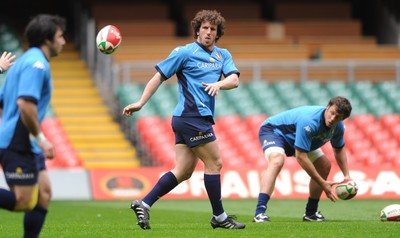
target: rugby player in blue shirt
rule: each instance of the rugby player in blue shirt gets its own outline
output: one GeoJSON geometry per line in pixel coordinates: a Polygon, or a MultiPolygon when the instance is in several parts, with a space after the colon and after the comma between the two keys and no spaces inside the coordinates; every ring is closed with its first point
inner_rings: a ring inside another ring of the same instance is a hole
{"type": "Polygon", "coordinates": [[[30,48],[17,59],[15,63],[8,71],[5,82],[0,91],[0,105],[2,109],[2,122],[0,126],[0,163],[3,168],[5,178],[10,190],[0,189],[0,208],[16,212],[20,211],[25,212],[23,221],[24,229],[24,237],[38,237],[44,223],[51,196],[51,186],[45,163],[45,158],[52,159],[55,154],[54,148],[41,131],[40,125],[45,116],[51,98],[52,84],[49,61],[53,57],[59,55],[65,43],[63,34],[65,30],[65,19],[57,16],[43,14],[35,16],[28,24],[24,32],[30,48]]]}
{"type": "Polygon", "coordinates": [[[123,115],[130,116],[141,109],[164,81],[176,74],[179,87],[179,100],[172,117],[172,127],[175,134],[176,154],[176,164],[174,168],[162,176],[152,190],[141,200],[132,201],[131,207],[137,216],[137,224],[143,229],[150,229],[149,220],[149,211],[151,206],[160,198],[177,186],[181,182],[190,178],[195,169],[199,159],[204,163],[204,183],[211,205],[213,213],[210,223],[213,228],[240,229],[246,228],[244,224],[234,221],[232,216],[228,216],[224,210],[221,198],[221,191],[220,172],[222,165],[222,161],[213,128],[214,121],[213,117],[216,97],[220,90],[229,90],[239,86],[239,73],[228,50],[217,47],[215,44],[224,33],[224,26],[225,20],[216,10],[202,10],[197,13],[191,23],[193,28],[195,42],[174,49],[166,59],[155,66],[157,71],[147,84],[139,101],[126,106],[123,110],[123,115]]]}
{"type": "Polygon", "coordinates": [[[350,179],[345,149],[344,136],[344,125],[343,121],[350,116],[352,108],[350,102],[345,98],[339,96],[331,99],[326,107],[322,106],[304,106],[289,110],[268,118],[262,123],[259,133],[259,139],[263,149],[265,158],[268,162],[267,170],[262,175],[260,191],[253,221],[258,223],[271,221],[266,214],[267,204],[274,189],[276,179],[284,164],[285,156],[295,156],[297,161],[308,174],[311,178],[309,185],[309,196],[304,215],[302,221],[315,221],[320,222],[325,220],[324,216],[318,211],[318,205],[321,194],[324,192],[328,198],[334,202],[338,199],[331,186],[336,183],[326,181],[331,168],[331,163],[320,148],[326,143],[330,142],[334,151],[335,158],[344,176],[344,179],[350,179]]]}

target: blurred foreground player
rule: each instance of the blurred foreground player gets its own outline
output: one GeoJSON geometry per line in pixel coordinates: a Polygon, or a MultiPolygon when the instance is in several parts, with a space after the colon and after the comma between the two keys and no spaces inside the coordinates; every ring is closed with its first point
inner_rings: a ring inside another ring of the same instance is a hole
{"type": "Polygon", "coordinates": [[[2,122],[0,126],[0,162],[4,170],[5,178],[10,190],[0,189],[0,207],[10,211],[25,212],[23,223],[24,227],[24,237],[38,237],[44,223],[51,197],[51,186],[45,163],[45,158],[52,159],[55,154],[54,148],[41,131],[40,124],[44,118],[51,99],[52,87],[49,60],[60,54],[65,43],[64,34],[66,26],[65,19],[58,16],[42,14],[31,19],[25,30],[25,35],[30,48],[24,54],[20,56],[8,72],[5,82],[0,92],[0,104],[2,108],[2,122]]]}
{"type": "Polygon", "coordinates": [[[221,190],[220,171],[222,167],[222,161],[215,135],[213,130],[215,99],[220,90],[229,90],[239,86],[239,72],[234,63],[231,54],[225,49],[219,48],[215,44],[224,33],[224,27],[225,19],[215,10],[203,10],[198,12],[192,21],[192,25],[196,41],[185,46],[175,48],[165,60],[156,65],[157,72],[150,80],[145,88],[140,100],[125,107],[122,113],[126,116],[131,116],[135,112],[140,110],[163,82],[176,74],[179,87],[179,101],[172,116],[172,127],[175,134],[176,163],[175,168],[163,175],[151,191],[141,200],[134,201],[131,206],[137,217],[137,224],[143,229],[150,229],[149,214],[150,207],[160,198],[169,192],[181,182],[190,178],[195,169],[199,159],[204,163],[204,182],[213,213],[210,223],[213,228],[238,229],[246,228],[244,224],[234,221],[233,217],[227,215],[224,210],[221,197],[221,190]],[[224,79],[220,80],[223,74],[224,79]]]}
{"type": "Polygon", "coordinates": [[[258,223],[269,222],[269,218],[266,214],[267,204],[274,189],[276,179],[284,164],[286,156],[295,156],[297,161],[308,174],[311,178],[309,185],[309,196],[304,215],[302,221],[314,221],[318,222],[325,221],[324,217],[318,210],[318,204],[323,191],[329,199],[334,202],[338,199],[331,186],[336,183],[326,181],[331,169],[331,163],[323,152],[321,148],[329,140],[333,148],[335,158],[344,176],[344,179],[350,179],[344,141],[344,125],[343,121],[350,116],[352,108],[350,103],[346,98],[340,97],[336,97],[331,99],[326,107],[322,106],[304,106],[289,110],[268,118],[262,123],[259,133],[259,139],[263,149],[265,158],[268,163],[267,170],[262,174],[261,186],[255,213],[253,221],[258,223]]]}

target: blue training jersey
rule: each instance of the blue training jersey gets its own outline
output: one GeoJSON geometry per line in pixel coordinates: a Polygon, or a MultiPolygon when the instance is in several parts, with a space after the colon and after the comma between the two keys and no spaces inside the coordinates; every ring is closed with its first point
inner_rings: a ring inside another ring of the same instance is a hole
{"type": "Polygon", "coordinates": [[[228,50],[215,46],[212,52],[208,51],[196,42],[184,46],[175,48],[165,60],[156,65],[156,69],[166,80],[176,74],[179,88],[179,98],[178,103],[173,113],[174,116],[190,117],[205,116],[214,116],[215,96],[211,96],[203,90],[206,88],[201,83],[203,82],[211,84],[220,80],[222,75],[226,77],[234,73],[239,75],[239,71],[234,64],[232,57],[228,50]]]}
{"type": "Polygon", "coordinates": [[[303,106],[292,109],[267,118],[263,123],[262,126],[268,124],[274,127],[274,132],[284,137],[288,144],[294,148],[304,152],[309,152],[317,149],[324,145],[329,140],[334,148],[342,148],[344,145],[344,124],[342,120],[336,125],[331,128],[326,128],[324,120],[324,113],[327,107],[319,106],[303,106]]]}
{"type": "Polygon", "coordinates": [[[37,105],[39,124],[43,121],[51,98],[52,84],[49,64],[43,52],[38,48],[31,48],[23,54],[8,71],[5,81],[0,91],[0,103],[3,107],[2,118],[2,122],[0,126],[0,148],[20,151],[25,152],[41,153],[41,150],[34,141],[30,140],[28,130],[22,122],[20,112],[16,102],[19,97],[33,102],[37,105]]]}

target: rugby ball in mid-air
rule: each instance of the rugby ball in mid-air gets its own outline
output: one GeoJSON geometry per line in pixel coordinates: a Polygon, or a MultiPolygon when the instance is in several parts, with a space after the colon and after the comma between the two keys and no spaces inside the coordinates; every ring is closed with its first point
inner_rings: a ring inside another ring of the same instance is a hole
{"type": "Polygon", "coordinates": [[[105,54],[110,54],[116,51],[118,48],[121,42],[122,38],[120,30],[115,26],[113,25],[108,25],[104,27],[98,32],[98,33],[96,37],[96,44],[99,51],[105,54]]]}
{"type": "Polygon", "coordinates": [[[380,220],[383,221],[400,221],[400,204],[391,204],[393,205],[389,205],[383,208],[380,213],[380,220]]]}
{"type": "Polygon", "coordinates": [[[335,190],[338,197],[343,200],[347,200],[351,199],[356,196],[356,195],[358,191],[358,186],[355,181],[351,180],[345,180],[337,184],[335,190]]]}

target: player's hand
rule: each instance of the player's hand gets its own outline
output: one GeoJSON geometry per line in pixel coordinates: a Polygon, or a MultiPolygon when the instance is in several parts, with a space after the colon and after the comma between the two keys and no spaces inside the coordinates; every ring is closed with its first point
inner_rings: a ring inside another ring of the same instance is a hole
{"type": "Polygon", "coordinates": [[[332,190],[332,185],[337,184],[336,182],[326,182],[328,181],[324,182],[323,186],[322,187],[326,195],[331,201],[335,202],[339,199],[338,198],[333,189],[332,190]]]}
{"type": "Polygon", "coordinates": [[[138,103],[133,103],[131,104],[130,104],[123,109],[122,115],[129,117],[132,116],[134,112],[139,111],[142,107],[142,105],[138,103]]]}
{"type": "Polygon", "coordinates": [[[53,159],[55,156],[55,150],[51,142],[46,139],[42,140],[37,142],[38,145],[42,150],[44,154],[46,159],[53,159]]]}
{"type": "Polygon", "coordinates": [[[205,88],[204,91],[209,92],[207,93],[211,96],[218,95],[220,88],[219,82],[210,84],[203,82],[202,81],[202,85],[206,87],[205,88]]]}
{"type": "Polygon", "coordinates": [[[10,52],[8,52],[4,51],[0,58],[0,67],[1,67],[3,71],[5,71],[15,63],[13,61],[16,57],[16,55],[14,55],[10,52]]]}

